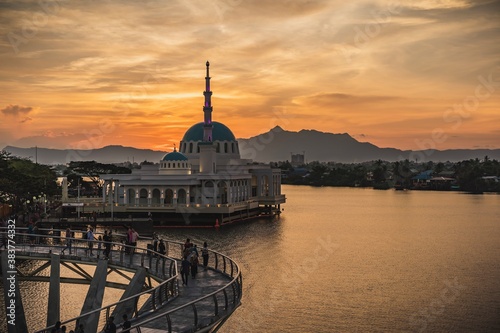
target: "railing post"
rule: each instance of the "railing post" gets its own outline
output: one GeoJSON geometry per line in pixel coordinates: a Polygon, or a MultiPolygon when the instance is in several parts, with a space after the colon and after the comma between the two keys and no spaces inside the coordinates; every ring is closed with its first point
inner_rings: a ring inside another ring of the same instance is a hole
{"type": "Polygon", "coordinates": [[[166,315],[167,324],[168,332],[171,333],[172,331],[172,324],[169,314],[166,315]]]}
{"type": "Polygon", "coordinates": [[[217,316],[218,316],[218,304],[217,295],[215,294],[213,295],[214,303],[214,309],[215,307],[214,315],[217,316]]]}
{"type": "Polygon", "coordinates": [[[195,330],[197,329],[198,325],[198,317],[197,312],[196,303],[194,303],[192,304],[194,316],[194,324],[195,330]]]}
{"type": "Polygon", "coordinates": [[[225,304],[224,310],[227,311],[228,309],[228,300],[226,288],[224,288],[223,291],[224,296],[225,304]]]}

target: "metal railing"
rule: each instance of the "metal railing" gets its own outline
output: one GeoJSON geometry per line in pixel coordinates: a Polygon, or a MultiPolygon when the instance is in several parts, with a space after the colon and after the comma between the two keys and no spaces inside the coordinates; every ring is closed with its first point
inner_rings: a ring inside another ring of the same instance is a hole
{"type": "MultiPolygon", "coordinates": [[[[169,332],[180,331],[187,331],[194,332],[212,326],[222,325],[225,319],[241,304],[242,290],[242,275],[238,264],[228,257],[215,251],[209,250],[209,258],[208,267],[230,278],[230,280],[227,284],[215,291],[182,305],[157,315],[153,315],[144,320],[136,321],[132,321],[130,332],[141,333],[141,327],[145,327],[154,322],[156,328],[159,320],[163,329],[169,332]],[[186,318],[192,318],[190,327],[185,327],[186,318]],[[202,308],[203,308],[203,314],[200,313],[202,308]],[[211,309],[207,311],[207,306],[211,309]]],[[[179,242],[174,242],[168,241],[169,247],[179,247],[179,253],[183,253],[184,244],[179,242]]],[[[122,332],[122,329],[117,329],[118,333],[122,332]]]]}
{"type": "MultiPolygon", "coordinates": [[[[125,254],[125,249],[134,247],[120,243],[111,243],[120,249],[114,251],[116,259],[111,255],[108,263],[129,268],[144,267],[153,275],[163,280],[158,286],[120,301],[86,313],[80,316],[64,321],[62,325],[75,324],[80,320],[93,314],[99,313],[99,327],[102,327],[113,311],[119,305],[128,302],[134,302],[134,314],[130,331],[141,333],[141,327],[152,323],[160,321],[164,329],[170,332],[179,329],[185,330],[185,320],[188,316],[192,318],[190,329],[194,331],[213,325],[221,325],[228,316],[240,305],[242,294],[242,277],[239,265],[227,256],[213,250],[209,250],[208,268],[222,274],[229,278],[229,282],[217,290],[185,304],[159,314],[155,314],[168,302],[179,295],[178,284],[179,274],[176,261],[181,259],[184,251],[184,244],[180,242],[164,240],[166,247],[166,255],[162,255],[151,250],[140,247],[135,247],[135,252],[131,255],[125,254]],[[150,303],[150,310],[142,313],[138,305],[146,298],[150,303]],[[179,315],[184,320],[179,320],[179,315]],[[133,265],[136,261],[139,265],[133,265]],[[207,313],[206,307],[210,309],[207,313]]],[[[45,254],[56,249],[62,250],[65,246],[60,242],[64,237],[49,235],[34,235],[20,232],[22,228],[17,228],[16,248],[20,255],[27,253],[31,258],[42,255],[40,248],[45,248],[45,254]],[[41,237],[47,244],[25,244],[30,236],[41,237]]],[[[71,248],[77,252],[61,257],[70,259],[73,257],[82,261],[97,261],[95,257],[88,257],[88,241],[96,244],[100,242],[104,245],[103,241],[72,238],[76,245],[71,248]]],[[[39,333],[50,332],[53,326],[34,332],[39,333]]],[[[143,245],[144,241],[139,241],[139,245],[143,245]]],[[[63,230],[55,230],[62,234],[63,230]]],[[[123,332],[119,328],[116,332],[123,332]]]]}
{"type": "MultiPolygon", "coordinates": [[[[99,316],[98,326],[102,327],[117,306],[126,304],[133,307],[132,316],[136,318],[140,318],[156,311],[170,301],[178,296],[178,272],[176,260],[147,249],[126,245],[122,243],[111,242],[111,252],[108,256],[108,265],[134,269],[144,267],[150,274],[161,282],[155,287],[98,309],[87,312],[77,317],[64,321],[62,325],[78,327],[78,322],[92,315],[99,316]],[[119,250],[113,250],[113,246],[117,246],[119,250]]],[[[25,228],[19,228],[15,235],[17,257],[26,257],[34,259],[40,258],[65,249],[69,251],[69,247],[62,245],[63,237],[50,235],[19,233],[25,228]]],[[[71,247],[71,254],[60,254],[62,259],[77,260],[83,263],[92,263],[97,261],[98,257],[89,256],[89,250],[88,243],[105,245],[104,241],[76,238],[68,239],[73,243],[71,247]]],[[[39,333],[50,332],[53,326],[34,332],[39,333]]],[[[7,237],[7,232],[0,232],[0,237],[7,237]]],[[[99,251],[95,245],[93,251],[99,251]]],[[[100,251],[105,250],[101,247],[100,251]]]]}

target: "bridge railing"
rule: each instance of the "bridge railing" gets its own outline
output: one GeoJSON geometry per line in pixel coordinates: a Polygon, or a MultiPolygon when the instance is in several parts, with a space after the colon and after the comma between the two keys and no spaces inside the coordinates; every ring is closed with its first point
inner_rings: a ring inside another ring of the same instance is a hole
{"type": "MultiPolygon", "coordinates": [[[[178,272],[176,260],[148,249],[110,242],[111,245],[117,246],[119,250],[111,250],[108,260],[108,265],[130,268],[144,267],[155,278],[161,283],[155,287],[95,310],[87,312],[77,317],[62,322],[63,325],[76,328],[80,321],[92,315],[100,317],[98,327],[102,327],[109,317],[117,307],[126,304],[128,309],[132,305],[133,309],[131,315],[137,319],[157,310],[174,298],[178,296],[178,272]]],[[[15,236],[17,255],[35,258],[45,257],[49,254],[62,251],[65,247],[62,243],[63,238],[58,236],[39,234],[29,234],[33,239],[20,232],[20,229],[15,236]],[[35,237],[39,238],[39,244],[24,243],[27,240],[32,241],[35,237]]],[[[76,244],[72,244],[72,253],[61,255],[61,259],[76,260],[86,263],[97,261],[97,257],[89,257],[88,242],[97,243],[97,240],[70,238],[76,244]],[[80,246],[83,242],[87,246],[80,246]]],[[[50,332],[54,326],[51,326],[35,332],[40,333],[50,332]]],[[[0,232],[0,238],[8,237],[7,232],[0,232]]]]}
{"type": "MultiPolygon", "coordinates": [[[[20,252],[29,256],[46,256],[47,253],[58,253],[65,259],[74,259],[92,262],[104,257],[104,253],[106,242],[102,240],[91,240],[79,237],[74,237],[66,238],[59,235],[64,233],[64,230],[55,229],[40,229],[38,233],[28,233],[27,228],[16,228],[16,233],[14,238],[16,245],[16,251],[20,252]],[[94,253],[91,257],[89,243],[92,243],[92,252],[94,253]],[[72,244],[68,247],[68,240],[72,244]]],[[[159,279],[167,279],[178,274],[176,262],[174,258],[169,258],[168,254],[164,256],[149,249],[128,245],[122,242],[109,242],[111,245],[111,253],[116,256],[109,255],[109,264],[129,268],[140,267],[144,267],[153,275],[159,279]]],[[[7,238],[7,232],[0,232],[0,239],[7,238]]],[[[117,234],[113,238],[124,239],[125,235],[117,234]]],[[[80,231],[75,231],[78,233],[85,233],[80,231]]],[[[144,242],[139,242],[140,246],[144,242]]]]}
{"type": "MultiPolygon", "coordinates": [[[[134,302],[134,314],[132,322],[131,332],[141,332],[141,328],[153,321],[161,320],[164,324],[164,329],[171,333],[178,328],[184,329],[185,321],[180,322],[175,320],[175,314],[182,314],[182,318],[191,318],[191,328],[195,330],[218,323],[232,313],[240,304],[242,293],[242,278],[241,271],[237,263],[227,256],[209,249],[208,269],[216,271],[228,277],[229,282],[217,290],[185,304],[157,315],[153,314],[174,297],[178,296],[178,271],[175,259],[181,260],[184,250],[184,244],[180,242],[165,240],[167,254],[163,256],[146,248],[136,247],[134,255],[125,255],[125,249],[134,247],[119,243],[112,243],[120,250],[112,250],[115,254],[119,251],[119,259],[114,259],[110,256],[109,262],[118,266],[134,268],[134,261],[133,256],[140,258],[138,267],[144,267],[159,278],[164,280],[156,287],[120,301],[86,313],[80,316],[65,321],[61,324],[70,327],[77,324],[80,320],[93,314],[99,314],[99,328],[103,326],[117,305],[127,302],[134,302]],[[140,300],[147,298],[151,300],[151,311],[147,313],[141,313],[139,308],[140,300]],[[208,313],[206,310],[208,304],[211,309],[208,313]],[[203,305],[204,310],[200,311],[203,305]]],[[[34,257],[43,255],[55,250],[61,251],[65,246],[62,241],[64,237],[49,235],[34,235],[39,237],[39,244],[33,245],[24,243],[33,235],[23,234],[18,232],[16,236],[21,242],[16,243],[16,250],[30,254],[34,257]]],[[[96,259],[87,255],[89,241],[95,244],[100,241],[77,238],[72,238],[76,244],[72,247],[72,254],[67,257],[73,256],[77,259],[91,261],[96,259]]],[[[38,333],[49,333],[53,326],[34,332],[38,333]]],[[[139,246],[144,245],[144,241],[138,241],[139,246]]],[[[119,328],[117,332],[122,332],[119,328]]]]}
{"type": "MultiPolygon", "coordinates": [[[[190,331],[194,332],[218,323],[223,323],[224,319],[228,316],[241,304],[242,290],[242,276],[240,268],[237,263],[227,256],[213,250],[209,250],[209,257],[208,268],[216,271],[228,277],[229,282],[217,290],[207,294],[197,299],[160,314],[154,315],[142,320],[133,320],[130,332],[141,333],[141,327],[146,327],[150,323],[160,321],[163,325],[162,329],[168,332],[181,331],[190,331]],[[190,323],[189,327],[185,327],[187,318],[190,323]],[[184,319],[179,321],[179,316],[175,315],[179,315],[184,319]]],[[[179,242],[167,241],[170,254],[173,258],[172,251],[177,252],[180,261],[184,248],[184,244],[179,242]]],[[[116,331],[119,333],[123,331],[121,328],[116,331]]],[[[155,328],[159,325],[155,323],[155,328]]]]}

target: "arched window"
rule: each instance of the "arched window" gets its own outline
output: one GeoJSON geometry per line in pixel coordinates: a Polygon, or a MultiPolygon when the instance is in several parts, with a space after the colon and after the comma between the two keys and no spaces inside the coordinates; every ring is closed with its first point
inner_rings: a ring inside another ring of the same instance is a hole
{"type": "Polygon", "coordinates": [[[228,153],[228,146],[226,141],[224,144],[224,153],[228,153]]]}
{"type": "Polygon", "coordinates": [[[233,141],[231,144],[231,153],[235,153],[235,144],[233,141]]]}
{"type": "Polygon", "coordinates": [[[191,142],[189,146],[189,153],[193,153],[193,143],[191,142]]]}

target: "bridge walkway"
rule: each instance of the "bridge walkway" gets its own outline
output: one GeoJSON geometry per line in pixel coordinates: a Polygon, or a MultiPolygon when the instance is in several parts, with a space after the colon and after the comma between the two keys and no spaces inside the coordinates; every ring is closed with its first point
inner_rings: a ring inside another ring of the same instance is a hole
{"type": "MultiPolygon", "coordinates": [[[[98,253],[96,240],[93,248],[94,256],[89,255],[87,244],[89,240],[74,239],[71,253],[65,248],[63,237],[43,236],[45,239],[37,244],[31,244],[23,237],[16,238],[16,260],[43,260],[49,262],[54,255],[59,256],[60,263],[75,272],[82,270],[81,265],[96,265],[101,260],[107,260],[108,273],[124,271],[135,272],[140,268],[147,269],[147,278],[141,292],[126,299],[83,314],[68,320],[62,319],[62,324],[67,326],[69,331],[76,328],[77,323],[88,317],[98,315],[98,329],[102,329],[109,316],[114,315],[116,324],[119,328],[122,320],[115,313],[116,309],[128,302],[127,309],[121,311],[131,314],[132,332],[215,332],[240,304],[242,279],[238,265],[228,257],[214,251],[210,251],[209,267],[206,271],[200,265],[195,279],[189,278],[188,286],[181,286],[179,270],[180,262],[179,258],[158,255],[140,245],[136,248],[134,254],[126,254],[125,250],[130,247],[115,242],[109,258],[103,259],[102,250],[98,253]]],[[[33,273],[18,270],[19,280],[50,281],[50,276],[42,276],[42,269],[33,273]]],[[[80,281],[63,277],[59,278],[61,282],[80,283],[85,279],[89,285],[93,278],[87,273],[82,272],[80,281]]],[[[183,243],[166,241],[168,253],[180,253],[183,243]]],[[[106,281],[106,285],[124,289],[128,286],[110,281],[106,281]]],[[[52,326],[37,331],[35,333],[50,332],[52,326]]],[[[24,307],[29,306],[29,302],[24,301],[24,307]]],[[[49,271],[51,264],[46,264],[49,271]]]]}

